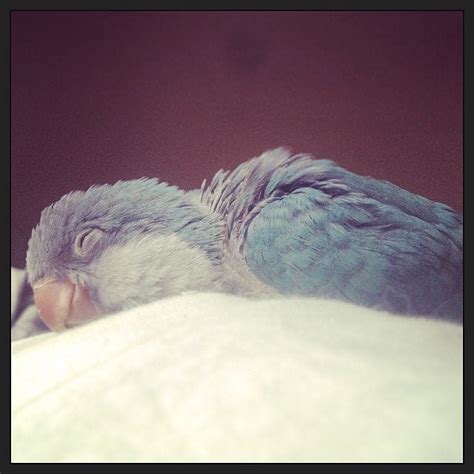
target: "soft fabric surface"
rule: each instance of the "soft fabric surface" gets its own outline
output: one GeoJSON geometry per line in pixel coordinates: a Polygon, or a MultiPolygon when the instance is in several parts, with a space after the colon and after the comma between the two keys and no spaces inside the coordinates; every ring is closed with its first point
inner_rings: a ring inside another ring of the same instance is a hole
{"type": "Polygon", "coordinates": [[[311,299],[285,299],[258,301],[218,294],[188,294],[156,302],[58,334],[45,333],[12,342],[12,462],[76,461],[144,462],[171,461],[462,462],[462,326],[444,322],[391,315],[341,303],[311,299]]]}
{"type": "Polygon", "coordinates": [[[11,340],[14,341],[30,336],[48,331],[46,327],[39,317],[34,304],[32,289],[28,284],[26,278],[26,271],[15,268],[11,268],[11,340]]]}

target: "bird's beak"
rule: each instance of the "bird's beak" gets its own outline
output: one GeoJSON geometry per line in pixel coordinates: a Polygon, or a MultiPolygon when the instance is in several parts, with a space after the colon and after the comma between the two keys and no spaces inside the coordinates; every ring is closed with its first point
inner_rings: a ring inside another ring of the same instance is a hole
{"type": "Polygon", "coordinates": [[[76,285],[66,278],[61,280],[45,277],[36,282],[33,286],[34,298],[37,309],[41,318],[48,328],[53,331],[60,331],[66,329],[69,325],[73,325],[90,319],[99,313],[97,308],[91,298],[88,288],[80,285],[76,285]]]}

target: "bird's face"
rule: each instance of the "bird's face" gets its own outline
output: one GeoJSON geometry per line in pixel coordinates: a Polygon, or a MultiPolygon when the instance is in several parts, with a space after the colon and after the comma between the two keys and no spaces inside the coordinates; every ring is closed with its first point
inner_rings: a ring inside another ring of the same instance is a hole
{"type": "Polygon", "coordinates": [[[74,192],[62,197],[59,201],[43,210],[38,226],[32,232],[27,251],[27,270],[29,282],[33,288],[36,305],[42,319],[51,330],[60,330],[94,318],[102,314],[124,309],[155,300],[161,296],[180,292],[204,277],[210,264],[203,252],[182,240],[174,230],[189,219],[190,207],[182,203],[184,192],[155,180],[135,180],[94,187],[85,192],[74,192]],[[190,278],[190,267],[204,268],[203,276],[190,278]]]}
{"type": "Polygon", "coordinates": [[[42,319],[51,330],[59,330],[65,328],[67,323],[72,324],[87,320],[96,316],[101,312],[101,308],[91,293],[88,275],[88,263],[97,255],[105,244],[107,235],[102,229],[91,227],[82,229],[74,236],[72,232],[67,235],[62,235],[56,249],[49,245],[43,245],[42,238],[48,239],[47,234],[41,232],[38,226],[33,232],[30,242],[27,260],[28,273],[33,288],[35,303],[42,319]],[[37,252],[46,251],[40,258],[37,252]],[[37,269],[33,269],[36,263],[37,269]]]}
{"type": "Polygon", "coordinates": [[[53,330],[63,329],[67,323],[92,318],[102,310],[91,292],[90,277],[91,263],[113,238],[114,232],[107,220],[103,221],[106,211],[100,204],[100,199],[103,195],[98,188],[87,192],[73,192],[63,197],[59,201],[43,210],[39,224],[32,232],[27,251],[27,271],[29,281],[33,288],[35,302],[41,317],[47,326],[53,330]]]}

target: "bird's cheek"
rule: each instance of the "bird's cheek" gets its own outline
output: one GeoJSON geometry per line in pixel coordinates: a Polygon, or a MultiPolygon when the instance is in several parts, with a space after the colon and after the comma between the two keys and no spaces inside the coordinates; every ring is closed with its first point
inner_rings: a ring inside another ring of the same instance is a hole
{"type": "Polygon", "coordinates": [[[35,303],[41,318],[48,328],[53,331],[61,331],[70,325],[74,325],[89,319],[97,315],[98,311],[91,298],[88,289],[79,285],[75,285],[68,279],[57,280],[53,279],[43,278],[35,284],[33,288],[35,303]]]}

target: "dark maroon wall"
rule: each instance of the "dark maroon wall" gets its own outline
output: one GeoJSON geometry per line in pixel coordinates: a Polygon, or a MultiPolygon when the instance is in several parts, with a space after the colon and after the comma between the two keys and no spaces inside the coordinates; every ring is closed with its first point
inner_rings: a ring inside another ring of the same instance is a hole
{"type": "Polygon", "coordinates": [[[23,267],[27,240],[42,208],[72,189],[83,189],[92,184],[143,176],[155,176],[186,188],[196,187],[219,168],[229,168],[271,147],[285,144],[297,152],[306,152],[332,159],[358,173],[388,180],[408,189],[462,210],[462,12],[18,12],[12,14],[12,264],[23,267]]]}

